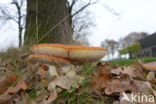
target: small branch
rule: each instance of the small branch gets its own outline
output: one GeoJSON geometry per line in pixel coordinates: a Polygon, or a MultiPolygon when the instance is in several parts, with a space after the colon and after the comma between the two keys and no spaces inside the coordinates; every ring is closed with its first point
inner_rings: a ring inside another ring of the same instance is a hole
{"type": "Polygon", "coordinates": [[[18,23],[18,20],[16,19],[17,17],[10,15],[8,11],[7,13],[5,9],[4,11],[1,7],[0,10],[3,15],[4,16],[0,16],[0,18],[2,18],[6,20],[4,21],[12,20],[17,23],[18,23]]]}
{"type": "Polygon", "coordinates": [[[20,0],[20,7],[22,7],[24,3],[25,0],[20,0]]]}
{"type": "Polygon", "coordinates": [[[64,0],[66,1],[67,8],[71,7],[70,6],[70,4],[68,0],[64,0]]]}
{"type": "Polygon", "coordinates": [[[72,0],[72,2],[70,6],[69,7],[69,13],[72,14],[72,11],[74,6],[78,0],[72,0]]]}
{"type": "Polygon", "coordinates": [[[90,2],[93,0],[90,0],[87,4],[82,7],[77,11],[70,16],[73,17],[82,11],[89,6],[97,3],[99,0],[94,1],[96,2],[90,2]]]}
{"type": "Polygon", "coordinates": [[[16,7],[18,14],[18,19],[17,17],[18,21],[17,24],[18,24],[19,38],[19,47],[23,46],[22,45],[22,35],[23,28],[22,24],[23,26],[22,21],[22,17],[25,15],[22,15],[21,11],[23,4],[24,0],[21,0],[20,3],[16,0],[13,0],[11,4],[14,4],[16,7]]]}
{"type": "Polygon", "coordinates": [[[114,15],[116,16],[120,16],[121,14],[112,8],[105,4],[100,3],[103,7],[104,5],[104,9],[105,8],[109,11],[114,15]]]}

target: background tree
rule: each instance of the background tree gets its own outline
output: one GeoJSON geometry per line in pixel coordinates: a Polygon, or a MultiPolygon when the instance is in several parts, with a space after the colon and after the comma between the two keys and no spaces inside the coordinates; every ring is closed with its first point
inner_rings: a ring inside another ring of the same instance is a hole
{"type": "Polygon", "coordinates": [[[107,53],[109,58],[110,53],[112,56],[114,60],[114,54],[117,50],[119,46],[119,43],[118,42],[114,40],[109,40],[108,39],[104,40],[101,44],[101,46],[107,48],[107,53]]]}
{"type": "Polygon", "coordinates": [[[109,50],[110,52],[109,47],[109,40],[107,39],[101,42],[101,47],[103,47],[107,49],[107,53],[106,53],[108,57],[109,61],[110,59],[110,57],[109,50]]]}
{"type": "Polygon", "coordinates": [[[126,60],[126,55],[128,52],[127,48],[123,48],[118,51],[121,56],[124,55],[126,60]]]}
{"type": "Polygon", "coordinates": [[[119,43],[118,42],[114,40],[110,40],[109,42],[109,46],[110,48],[109,49],[111,54],[114,60],[114,54],[117,50],[119,46],[119,43]]]}
{"type": "Polygon", "coordinates": [[[130,58],[132,58],[137,57],[133,55],[141,49],[140,43],[136,42],[138,43],[135,43],[125,48],[120,49],[119,51],[120,55],[122,55],[129,54],[130,58]]]}
{"type": "Polygon", "coordinates": [[[143,32],[133,32],[129,34],[123,38],[122,38],[119,40],[120,44],[121,49],[122,48],[125,48],[135,43],[139,40],[144,38],[149,35],[147,34],[149,33],[143,32]]]}
{"type": "Polygon", "coordinates": [[[23,31],[25,27],[25,20],[26,12],[24,12],[26,8],[25,9],[26,1],[24,0],[12,0],[10,4],[4,5],[1,4],[0,7],[0,15],[1,13],[0,18],[0,20],[4,22],[1,23],[5,23],[8,22],[13,21],[17,24],[18,28],[18,34],[19,38],[18,36],[19,42],[19,47],[21,47],[23,42],[22,39],[23,31]],[[15,8],[16,9],[11,8],[12,4],[15,8]]]}
{"type": "Polygon", "coordinates": [[[140,43],[135,43],[133,44],[128,47],[127,48],[128,52],[130,56],[130,58],[131,58],[138,57],[134,55],[136,51],[137,53],[141,48],[140,43]]]}
{"type": "Polygon", "coordinates": [[[94,24],[92,16],[89,11],[85,10],[82,12],[78,14],[80,15],[76,15],[73,19],[73,26],[72,24],[74,32],[73,34],[73,38],[76,43],[83,45],[87,45],[88,47],[89,43],[88,38],[89,35],[87,34],[91,34],[90,31],[91,28],[95,26],[95,24],[94,24]]]}
{"type": "Polygon", "coordinates": [[[149,35],[147,34],[149,33],[143,32],[133,32],[129,34],[123,38],[122,37],[119,41],[120,46],[120,50],[119,51],[120,55],[121,55],[125,54],[123,55],[129,54],[129,57],[132,58],[133,58],[134,55],[133,54],[138,51],[141,49],[139,48],[141,48],[139,43],[138,42],[139,40],[144,38],[149,35]]]}

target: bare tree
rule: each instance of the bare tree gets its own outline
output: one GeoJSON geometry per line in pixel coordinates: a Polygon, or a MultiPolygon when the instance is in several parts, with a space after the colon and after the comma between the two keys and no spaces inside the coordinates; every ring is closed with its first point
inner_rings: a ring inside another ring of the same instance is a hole
{"type": "Polygon", "coordinates": [[[81,0],[71,0],[71,4],[68,0],[66,0],[68,9],[69,9],[69,13],[71,14],[71,17],[73,17],[83,11],[89,6],[97,3],[99,0],[94,0],[96,1],[92,0],[88,0],[88,3],[80,4],[83,6],[79,7],[81,8],[75,9],[75,5],[76,7],[78,3],[79,2],[83,3],[82,2],[81,0]]]}
{"type": "Polygon", "coordinates": [[[135,43],[139,40],[144,38],[149,35],[147,34],[149,33],[143,32],[133,32],[129,34],[123,38],[120,39],[120,47],[122,48],[126,48],[131,45],[135,43]]]}
{"type": "Polygon", "coordinates": [[[85,2],[84,2],[80,0],[71,0],[71,3],[69,7],[69,10],[72,15],[72,21],[73,35],[74,42],[75,40],[77,44],[78,41],[78,44],[85,45],[89,45],[89,42],[87,37],[89,36],[90,32],[89,32],[90,30],[89,29],[94,26],[95,26],[95,22],[94,24],[93,19],[91,14],[87,9],[87,7],[95,4],[98,3],[99,0],[89,0],[85,2]]]}
{"type": "Polygon", "coordinates": [[[101,47],[103,47],[107,49],[108,60],[109,59],[110,59],[109,55],[110,57],[109,50],[109,40],[107,39],[101,42],[101,47]]]}
{"type": "Polygon", "coordinates": [[[90,29],[95,26],[95,23],[93,22],[93,18],[90,17],[92,16],[89,11],[85,10],[86,11],[82,12],[78,15],[76,15],[73,19],[73,24],[72,24],[74,32],[73,35],[75,41],[79,41],[81,43],[85,45],[89,45],[88,37],[90,33],[90,29]]]}
{"type": "Polygon", "coordinates": [[[80,3],[78,2],[82,0],[72,0],[71,4],[71,8],[73,8],[69,10],[71,10],[71,14],[75,12],[74,11],[80,11],[78,10],[77,9],[75,10],[74,6],[78,4],[81,5],[84,5],[84,7],[83,6],[81,7],[84,8],[84,10],[82,9],[79,9],[84,11],[82,12],[81,13],[81,10],[78,15],[74,15],[72,19],[72,25],[74,32],[74,38],[77,42],[77,40],[82,43],[84,43],[88,45],[88,43],[89,43],[87,39],[88,35],[89,33],[90,35],[89,30],[90,28],[95,26],[95,24],[93,18],[93,17],[87,9],[85,9],[85,8],[89,6],[97,3],[102,5],[102,7],[103,5],[105,9],[111,13],[116,16],[120,16],[121,14],[106,4],[101,4],[99,1],[101,0],[97,0],[93,2],[92,1],[94,0],[89,0],[88,4],[86,4],[86,6],[84,2],[80,2],[80,3]]]}
{"type": "Polygon", "coordinates": [[[118,42],[114,40],[109,40],[108,39],[104,40],[101,44],[101,46],[107,48],[107,53],[109,58],[110,53],[112,56],[114,60],[114,54],[117,50],[119,46],[119,43],[118,42]]]}
{"type": "Polygon", "coordinates": [[[24,0],[12,0],[10,4],[6,5],[0,5],[0,15],[1,13],[0,20],[1,20],[6,23],[6,22],[11,21],[15,21],[13,22],[17,23],[18,27],[18,32],[19,38],[18,36],[19,40],[19,47],[23,46],[22,45],[22,33],[24,29],[25,25],[25,19],[26,13],[24,12],[25,10],[25,6],[23,5],[26,5],[26,1],[24,0]],[[10,7],[12,6],[10,5],[12,5],[16,8],[15,9],[10,7]]]}

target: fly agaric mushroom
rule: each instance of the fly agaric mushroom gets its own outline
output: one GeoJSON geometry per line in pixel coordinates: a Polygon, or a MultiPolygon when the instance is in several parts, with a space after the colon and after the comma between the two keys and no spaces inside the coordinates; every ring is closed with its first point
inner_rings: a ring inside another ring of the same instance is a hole
{"type": "Polygon", "coordinates": [[[95,47],[78,46],[70,46],[70,45],[68,46],[60,44],[38,44],[40,45],[35,45],[32,47],[32,51],[36,54],[41,54],[53,56],[59,57],[66,58],[73,61],[84,62],[92,62],[96,61],[100,59],[106,54],[106,50],[105,48],[95,47]]]}

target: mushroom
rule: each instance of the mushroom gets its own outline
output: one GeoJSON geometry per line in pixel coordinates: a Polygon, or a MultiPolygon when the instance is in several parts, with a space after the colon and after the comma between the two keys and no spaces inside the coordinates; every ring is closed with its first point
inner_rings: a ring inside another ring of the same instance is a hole
{"type": "Polygon", "coordinates": [[[61,66],[64,65],[69,65],[70,64],[69,60],[63,58],[52,56],[45,55],[33,54],[35,55],[31,55],[28,57],[28,61],[38,62],[36,61],[44,62],[48,64],[61,65],[61,66]]]}
{"type": "Polygon", "coordinates": [[[143,64],[143,67],[147,70],[152,71],[156,71],[156,62],[151,62],[143,64]]]}
{"type": "Polygon", "coordinates": [[[48,89],[53,90],[57,89],[57,86],[59,86],[59,88],[65,89],[70,91],[70,88],[75,87],[73,88],[77,88],[79,87],[79,83],[80,85],[84,79],[84,77],[77,75],[76,72],[77,67],[74,66],[73,63],[92,62],[96,61],[100,59],[105,55],[106,51],[106,49],[105,48],[95,47],[78,46],[74,46],[58,44],[39,44],[38,45],[34,45],[31,49],[34,54],[29,56],[28,59],[29,61],[33,61],[38,62],[38,61],[46,63],[49,67],[49,75],[50,73],[51,77],[54,77],[51,81],[48,86],[48,89]],[[48,64],[52,64],[53,66],[48,65],[48,64]]]}
{"type": "Polygon", "coordinates": [[[32,52],[35,54],[41,54],[53,56],[60,57],[68,57],[68,51],[65,47],[65,45],[61,44],[37,44],[39,45],[35,45],[31,47],[32,52]]]}
{"type": "Polygon", "coordinates": [[[100,59],[106,54],[106,49],[104,48],[98,47],[94,47],[78,46],[72,46],[68,45],[68,46],[60,44],[37,44],[39,45],[34,45],[32,48],[32,52],[33,50],[34,54],[41,54],[53,56],[59,57],[66,58],[73,61],[84,62],[92,62],[96,61],[100,59]]]}
{"type": "Polygon", "coordinates": [[[69,59],[76,61],[85,62],[93,62],[98,60],[102,58],[106,53],[106,49],[105,48],[97,47],[93,47],[79,46],[69,46],[67,47],[69,51],[69,59]]]}

